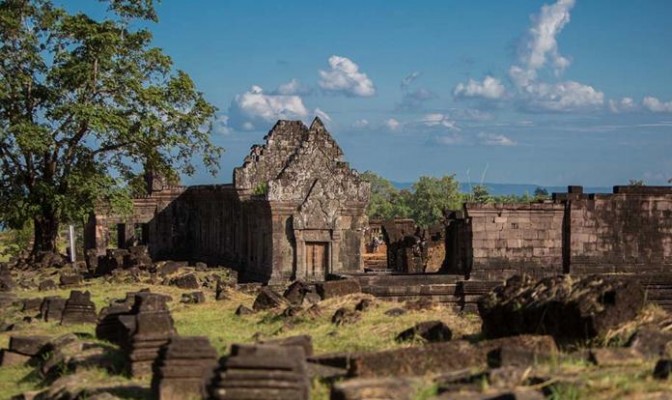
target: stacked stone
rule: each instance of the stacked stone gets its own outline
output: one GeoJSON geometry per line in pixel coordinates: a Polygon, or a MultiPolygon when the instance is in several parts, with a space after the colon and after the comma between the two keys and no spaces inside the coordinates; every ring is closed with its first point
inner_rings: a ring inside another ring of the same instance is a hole
{"type": "Polygon", "coordinates": [[[217,352],[211,345],[207,337],[185,337],[173,336],[167,345],[162,347],[154,367],[154,372],[152,382],[152,389],[156,399],[163,400],[178,400],[190,398],[207,398],[206,387],[211,381],[218,362],[217,352]]]}
{"type": "Polygon", "coordinates": [[[109,307],[104,308],[101,312],[101,317],[96,327],[96,336],[98,339],[105,340],[123,347],[127,344],[131,334],[135,329],[135,316],[131,312],[135,299],[136,292],[128,292],[124,300],[111,303],[109,307]]]}
{"type": "Polygon", "coordinates": [[[73,290],[65,304],[61,319],[61,325],[88,323],[97,323],[97,315],[95,309],[95,305],[90,298],[90,292],[84,292],[73,290]]]}
{"type": "Polygon", "coordinates": [[[45,297],[40,308],[40,314],[43,319],[48,322],[51,321],[61,321],[62,317],[65,307],[66,303],[66,299],[62,298],[58,296],[49,296],[45,297]]]}
{"type": "Polygon", "coordinates": [[[167,343],[176,334],[172,318],[166,304],[166,296],[145,292],[135,294],[135,302],[131,311],[135,318],[135,326],[128,342],[124,347],[127,353],[131,372],[134,377],[149,376],[152,372],[152,365],[158,356],[160,348],[167,343]]]}
{"type": "Polygon", "coordinates": [[[274,399],[281,400],[308,400],[310,386],[306,367],[305,354],[303,348],[299,346],[261,345],[233,345],[230,357],[225,360],[215,376],[211,390],[212,398],[218,400],[274,399]]]}

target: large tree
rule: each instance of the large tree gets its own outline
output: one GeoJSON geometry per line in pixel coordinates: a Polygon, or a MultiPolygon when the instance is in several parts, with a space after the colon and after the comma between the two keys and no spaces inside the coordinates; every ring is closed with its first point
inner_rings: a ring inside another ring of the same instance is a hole
{"type": "Polygon", "coordinates": [[[59,224],[65,221],[80,220],[101,200],[127,199],[129,191],[122,184],[140,173],[140,166],[162,174],[193,173],[192,154],[201,153],[205,167],[215,172],[222,150],[210,141],[210,121],[216,110],[207,102],[186,73],[174,70],[171,59],[159,49],[151,46],[152,35],[147,29],[137,28],[158,21],[152,0],[102,0],[108,9],[104,19],[97,20],[81,13],[71,13],[47,0],[0,0],[0,181],[0,223],[16,229],[32,219],[35,231],[34,250],[54,250],[59,224]]]}
{"type": "Polygon", "coordinates": [[[388,180],[371,171],[367,171],[361,174],[361,178],[371,183],[371,194],[369,203],[367,207],[367,216],[372,219],[382,219],[384,220],[396,218],[406,218],[410,216],[411,211],[409,201],[410,194],[406,191],[400,191],[388,180]]]}
{"type": "Polygon", "coordinates": [[[455,179],[454,175],[448,175],[440,178],[421,176],[417,182],[413,184],[412,207],[412,216],[418,225],[425,227],[435,224],[441,221],[445,210],[456,209],[460,209],[462,197],[459,192],[459,184],[455,179]]]}

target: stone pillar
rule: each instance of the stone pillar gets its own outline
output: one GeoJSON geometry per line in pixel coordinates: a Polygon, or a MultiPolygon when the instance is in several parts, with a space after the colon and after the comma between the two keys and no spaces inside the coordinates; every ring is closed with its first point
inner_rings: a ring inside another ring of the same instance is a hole
{"type": "Polygon", "coordinates": [[[330,252],[330,260],[327,273],[334,273],[338,272],[342,270],[342,264],[340,258],[340,248],[342,236],[341,235],[341,231],[337,229],[333,229],[331,233],[330,252]]]}
{"type": "Polygon", "coordinates": [[[305,279],[306,275],[306,258],[305,241],[302,230],[294,230],[295,243],[296,261],[295,272],[296,270],[296,279],[305,279]]]}

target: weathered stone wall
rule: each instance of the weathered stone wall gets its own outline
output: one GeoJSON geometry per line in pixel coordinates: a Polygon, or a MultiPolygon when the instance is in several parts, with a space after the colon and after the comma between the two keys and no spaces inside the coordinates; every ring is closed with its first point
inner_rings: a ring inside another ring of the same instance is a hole
{"type": "Polygon", "coordinates": [[[569,247],[567,254],[571,273],[578,273],[668,271],[672,264],[672,188],[642,187],[617,187],[614,194],[569,196],[567,200],[569,213],[567,230],[569,247]]]}
{"type": "Polygon", "coordinates": [[[547,203],[507,204],[479,204],[469,203],[464,206],[470,227],[472,263],[470,275],[482,279],[494,279],[523,272],[537,276],[562,273],[563,229],[564,205],[547,203]]]}

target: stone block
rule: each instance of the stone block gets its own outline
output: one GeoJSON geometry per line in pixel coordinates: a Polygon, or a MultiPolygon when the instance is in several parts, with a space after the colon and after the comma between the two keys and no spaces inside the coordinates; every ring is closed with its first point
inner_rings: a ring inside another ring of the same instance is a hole
{"type": "Polygon", "coordinates": [[[316,290],[322,299],[326,299],[344,296],[350,294],[361,293],[361,287],[357,281],[353,279],[346,279],[342,280],[328,281],[316,284],[316,290]]]}

